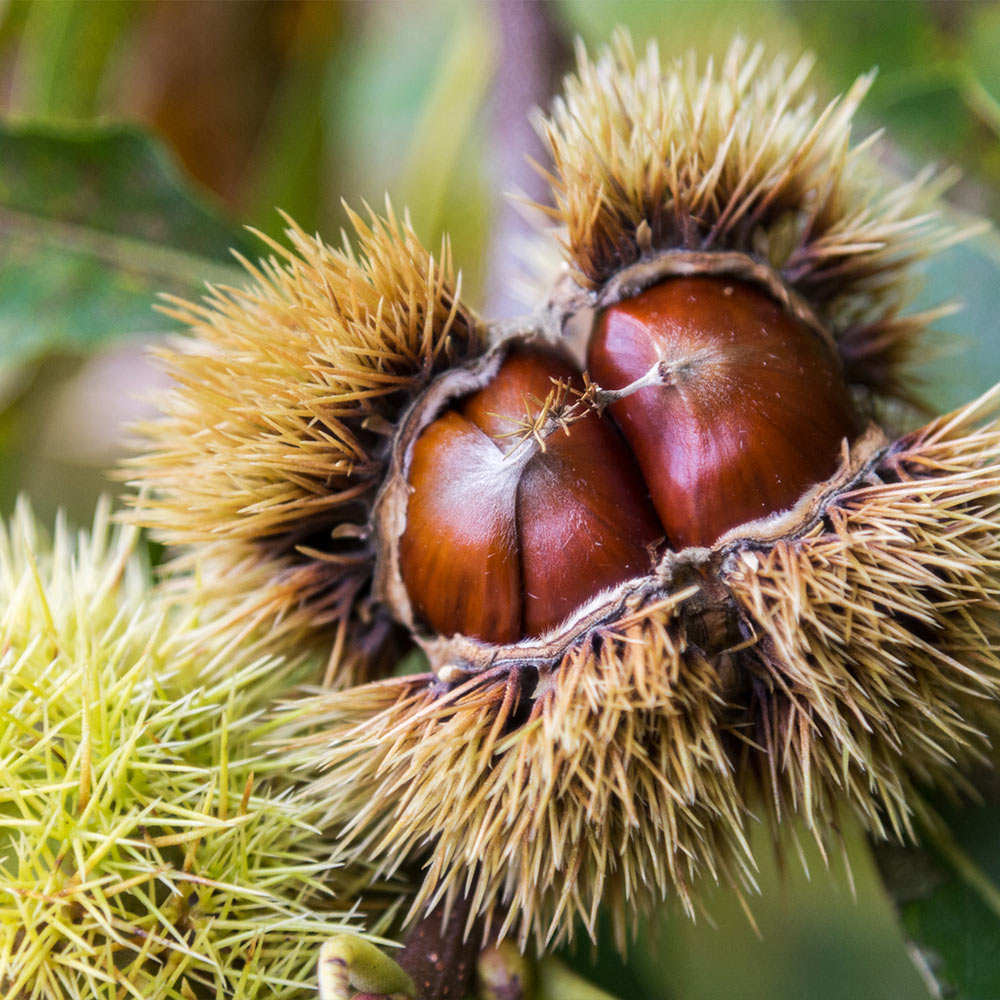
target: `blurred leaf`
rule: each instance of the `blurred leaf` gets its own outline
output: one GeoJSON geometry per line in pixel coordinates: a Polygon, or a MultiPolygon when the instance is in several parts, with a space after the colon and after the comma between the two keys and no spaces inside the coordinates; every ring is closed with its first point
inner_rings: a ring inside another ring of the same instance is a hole
{"type": "Polygon", "coordinates": [[[1000,775],[984,772],[975,784],[984,799],[979,805],[963,807],[936,797],[928,807],[928,819],[921,832],[921,847],[875,846],[875,854],[883,879],[898,908],[906,933],[913,944],[918,965],[943,996],[963,1000],[996,1000],[1000,995],[1000,775]]]}
{"type": "Polygon", "coordinates": [[[323,169],[323,153],[329,114],[324,95],[328,88],[331,72],[337,66],[343,42],[344,11],[341,5],[305,3],[288,8],[292,23],[285,61],[247,168],[249,192],[240,200],[250,218],[259,219],[267,232],[276,235],[285,225],[275,211],[276,207],[288,213],[306,230],[315,229],[321,222],[323,210],[331,195],[323,169]]]}
{"type": "Polygon", "coordinates": [[[835,90],[845,90],[858,75],[876,67],[879,79],[865,101],[864,112],[888,126],[895,141],[901,142],[927,156],[941,150],[957,156],[969,119],[957,87],[960,71],[934,21],[931,5],[920,0],[901,0],[891,3],[861,5],[840,0],[828,3],[789,4],[787,8],[802,32],[805,43],[822,56],[821,68],[835,90]]]}
{"type": "Polygon", "coordinates": [[[636,961],[636,954],[651,949],[650,938],[654,936],[644,921],[641,925],[638,943],[632,942],[631,954],[624,958],[616,946],[614,928],[606,913],[601,911],[595,942],[579,940],[568,946],[563,946],[554,956],[601,988],[614,991],[630,1000],[664,1000],[675,995],[675,991],[667,987],[663,981],[671,977],[658,960],[655,976],[644,976],[643,964],[636,961]]]}
{"type": "MultiPolygon", "coordinates": [[[[481,11],[477,10],[470,15],[459,18],[444,47],[433,88],[428,95],[409,147],[406,163],[399,185],[403,202],[409,205],[415,228],[429,239],[443,229],[442,220],[449,202],[454,199],[453,178],[465,142],[473,126],[483,115],[483,106],[493,71],[494,55],[487,26],[481,11]]],[[[462,212],[467,215],[467,207],[463,204],[462,212]]]]}
{"type": "MultiPolygon", "coordinates": [[[[498,179],[486,181],[491,116],[488,107],[489,74],[496,37],[489,32],[493,8],[452,0],[429,0],[418,4],[371,4],[351,6],[352,20],[328,81],[327,174],[336,178],[349,203],[356,207],[362,199],[379,208],[388,190],[398,210],[408,207],[421,240],[436,250],[441,231],[449,232],[456,263],[462,268],[464,297],[475,302],[487,254],[490,207],[498,179]]],[[[342,224],[343,214],[331,203],[331,223],[342,224]]]]}
{"type": "Polygon", "coordinates": [[[878,81],[864,103],[864,112],[888,127],[895,140],[905,144],[925,158],[943,150],[954,157],[960,155],[971,123],[960,90],[962,72],[945,38],[936,26],[931,5],[920,0],[901,0],[891,3],[863,5],[836,0],[820,4],[788,4],[788,10],[802,31],[805,42],[823,57],[821,66],[835,90],[844,90],[860,74],[877,67],[878,81]]]}
{"type": "Polygon", "coordinates": [[[962,165],[968,176],[990,183],[994,188],[970,191],[971,181],[959,190],[969,207],[989,211],[1000,205],[994,189],[1000,177],[1000,149],[996,141],[1000,128],[1000,48],[997,43],[1000,15],[997,4],[948,4],[914,0],[864,5],[838,0],[826,3],[788,3],[786,8],[819,58],[819,72],[827,77],[831,92],[845,89],[857,75],[876,66],[879,76],[862,109],[862,122],[886,126],[895,144],[921,162],[944,155],[962,165]]]}
{"type": "Polygon", "coordinates": [[[1000,4],[982,4],[970,6],[967,20],[964,26],[963,37],[966,55],[972,72],[994,100],[1000,102],[1000,37],[1000,4]]]}
{"type": "Polygon", "coordinates": [[[950,248],[922,265],[924,288],[915,305],[916,309],[931,308],[945,302],[956,302],[960,307],[958,312],[937,324],[938,329],[925,336],[925,343],[929,350],[927,360],[918,370],[922,393],[936,411],[945,412],[964,404],[987,390],[1000,380],[1000,358],[997,351],[996,317],[1000,314],[1000,236],[992,230],[969,241],[950,248]]]}
{"type": "Polygon", "coordinates": [[[334,68],[335,76],[328,81],[333,131],[330,142],[328,172],[339,176],[343,192],[353,204],[362,198],[380,206],[385,190],[394,189],[401,170],[403,155],[433,84],[442,58],[442,41],[460,14],[455,2],[433,2],[422,5],[365,5],[352,8],[354,19],[334,68]]]}
{"type": "Polygon", "coordinates": [[[158,142],[137,128],[125,126],[62,128],[38,124],[0,125],[0,366],[27,360],[51,349],[82,350],[110,336],[153,329],[158,325],[151,308],[159,291],[197,295],[204,280],[232,281],[236,269],[226,263],[230,246],[253,254],[249,236],[235,229],[191,190],[158,142]]]}
{"type": "MultiPolygon", "coordinates": [[[[963,34],[963,39],[967,65],[964,89],[966,101],[979,118],[991,131],[994,139],[1000,135],[1000,41],[1000,4],[973,6],[969,11],[963,34]]],[[[997,149],[995,141],[990,151],[995,177],[1000,173],[997,169],[997,149]]]]}
{"type": "Polygon", "coordinates": [[[572,971],[558,959],[547,957],[540,961],[536,970],[537,985],[535,995],[537,1000],[617,1000],[614,996],[588,982],[572,971]]]}
{"type": "Polygon", "coordinates": [[[315,225],[318,195],[320,136],[317,126],[325,115],[323,71],[348,5],[317,3],[312,0],[207,0],[201,3],[179,3],[168,0],[149,0],[136,6],[140,9],[128,41],[109,70],[104,106],[151,123],[192,177],[220,196],[241,219],[268,228],[282,229],[274,206],[288,210],[310,229],[315,225]],[[263,212],[256,214],[258,202],[263,201],[263,212]]]}
{"type": "Polygon", "coordinates": [[[892,80],[881,78],[877,90],[881,92],[879,99],[871,102],[871,110],[876,112],[894,136],[907,145],[920,159],[929,159],[943,153],[960,160],[968,143],[971,121],[961,89],[961,74],[959,68],[946,65],[929,65],[915,69],[906,75],[899,74],[892,80]]]}
{"type": "Polygon", "coordinates": [[[704,912],[692,922],[675,899],[666,901],[651,919],[633,919],[628,929],[635,936],[624,959],[615,952],[609,921],[599,925],[595,947],[581,940],[575,953],[565,951],[558,956],[588,980],[626,1000],[715,1000],[728,997],[744,1000],[785,1000],[796,996],[810,1000],[914,1000],[928,995],[906,952],[906,943],[860,830],[849,820],[841,828],[850,879],[835,852],[824,857],[808,832],[792,822],[785,824],[782,850],[777,852],[771,834],[763,824],[756,824],[752,837],[760,895],[750,894],[744,901],[729,886],[704,887],[704,912]]]}
{"type": "Polygon", "coordinates": [[[579,34],[593,52],[606,44],[615,26],[622,25],[630,30],[639,50],[648,39],[658,39],[662,55],[668,60],[694,47],[702,57],[723,55],[736,33],[753,41],[766,40],[770,52],[777,52],[786,46],[793,52],[799,45],[793,27],[778,0],[680,0],[670,0],[669,4],[651,3],[647,0],[621,0],[615,3],[596,3],[591,0],[558,0],[556,11],[566,26],[568,38],[579,34]]]}
{"type": "Polygon", "coordinates": [[[927,66],[935,61],[938,50],[938,33],[934,24],[932,6],[922,0],[897,0],[891,3],[859,4],[851,0],[830,0],[824,3],[786,3],[785,9],[799,27],[805,43],[820,56],[822,68],[838,89],[844,89],[861,73],[877,66],[882,80],[898,73],[909,74],[914,67],[927,66]]]}
{"type": "Polygon", "coordinates": [[[100,88],[109,56],[122,43],[122,37],[138,7],[132,0],[107,0],[96,4],[88,0],[62,0],[57,3],[34,3],[28,7],[18,52],[19,106],[26,113],[37,116],[81,117],[93,115],[97,109],[100,88]]]}

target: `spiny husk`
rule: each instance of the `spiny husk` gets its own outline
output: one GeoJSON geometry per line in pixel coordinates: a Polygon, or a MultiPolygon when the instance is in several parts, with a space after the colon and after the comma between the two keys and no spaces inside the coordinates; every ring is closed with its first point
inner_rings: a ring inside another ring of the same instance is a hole
{"type": "Polygon", "coordinates": [[[473,916],[495,917],[501,935],[513,931],[523,945],[530,935],[540,944],[570,936],[578,919],[595,935],[598,902],[612,900],[623,931],[625,902],[674,889],[690,907],[690,889],[700,877],[739,879],[737,856],[747,857],[744,807],[736,791],[732,766],[718,734],[726,711],[714,665],[685,646],[685,638],[674,619],[674,608],[690,594],[681,593],[622,622],[598,644],[583,643],[550,670],[496,668],[447,691],[429,675],[386,681],[344,692],[317,704],[308,718],[321,727],[315,764],[327,771],[310,789],[329,804],[326,818],[359,856],[380,860],[388,874],[421,854],[432,837],[425,880],[412,908],[413,915],[471,886],[473,916]]]}
{"type": "Polygon", "coordinates": [[[910,836],[911,780],[962,782],[953,772],[987,749],[982,725],[996,729],[1000,672],[1000,422],[997,417],[1000,387],[959,412],[939,419],[894,444],[867,477],[872,481],[834,498],[821,521],[794,541],[782,541],[765,551],[735,552],[722,577],[755,630],[756,643],[748,655],[754,698],[749,708],[763,753],[750,762],[769,788],[775,821],[785,812],[799,813],[814,830],[826,824],[844,795],[860,813],[866,826],[879,836],[910,836]]]}
{"type": "MultiPolygon", "coordinates": [[[[333,650],[328,678],[346,688],[297,705],[286,732],[299,749],[282,760],[321,768],[305,795],[325,801],[322,821],[353,859],[416,880],[406,897],[412,919],[468,895],[470,932],[493,937],[510,931],[523,946],[566,940],[581,926],[593,936],[598,904],[608,903],[622,943],[632,912],[672,892],[694,911],[699,879],[753,887],[746,828],[762,803],[776,824],[788,813],[803,814],[821,839],[844,802],[878,835],[908,833],[908,784],[914,777],[957,781],[995,723],[1000,552],[995,548],[1000,434],[992,398],[884,450],[847,485],[835,478],[805,498],[811,519],[774,515],[771,534],[734,528],[716,548],[669,554],[683,573],[660,568],[627,593],[597,595],[563,633],[498,651],[458,635],[475,653],[428,674],[345,687],[356,676],[389,674],[388,615],[370,600],[371,504],[384,476],[398,419],[445,392],[434,371],[484,354],[482,327],[458,302],[443,247],[440,267],[392,215],[359,229],[361,260],[292,231],[294,250],[262,266],[250,291],[216,290],[206,305],[178,307],[196,335],[166,355],[178,384],[165,403],[166,416],[146,430],[155,451],[138,460],[141,516],[169,543],[184,547],[176,587],[202,586],[221,622],[190,633],[200,643],[219,627],[293,646],[302,636],[333,650]]],[[[582,306],[598,306],[631,266],[648,277],[667,258],[695,268],[732,257],[760,273],[836,343],[850,381],[877,394],[907,396],[901,368],[928,316],[903,316],[913,261],[950,238],[922,208],[927,177],[887,190],[871,180],[861,149],[849,150],[850,122],[869,77],[818,115],[802,92],[808,64],[762,66],[760,53],[735,45],[719,75],[684,61],[664,75],[654,49],[641,61],[621,38],[614,53],[582,66],[546,126],[555,158],[556,221],[564,225],[574,274],[529,319],[491,332],[549,335],[582,306]]],[[[402,501],[380,556],[384,568],[406,513],[402,501]]],[[[395,440],[397,485],[405,489],[405,441],[395,440]]],[[[452,373],[468,390],[475,363],[452,373]]]]}
{"type": "Polygon", "coordinates": [[[220,599],[217,612],[229,626],[275,626],[288,644],[300,633],[335,635],[333,661],[347,648],[358,658],[361,637],[345,644],[347,623],[366,590],[374,552],[366,535],[369,506],[381,482],[392,428],[399,414],[436,372],[479,352],[484,344],[478,320],[460,301],[448,243],[443,241],[437,258],[421,245],[408,223],[388,207],[384,218],[371,213],[369,223],[350,213],[359,251],[346,239],[338,251],[289,222],[290,249],[271,243],[275,255],[257,265],[242,261],[254,283],[245,289],[212,288],[202,305],[174,300],[167,312],[190,326],[195,336],[178,340],[159,354],[176,383],[161,400],[162,417],[139,428],[150,449],[131,464],[143,492],[136,502],[139,518],[161,541],[196,553],[175,563],[183,596],[189,567],[197,560],[203,594],[220,599]]]}
{"type": "Polygon", "coordinates": [[[273,696],[302,674],[295,664],[245,653],[222,640],[185,653],[187,627],[197,623],[198,607],[174,615],[151,593],[148,570],[137,552],[135,529],[110,531],[106,504],[99,512],[92,533],[74,537],[61,522],[50,545],[23,504],[8,527],[0,524],[0,996],[7,1000],[113,1000],[176,997],[312,997],[316,949],[325,937],[354,923],[332,891],[338,885],[330,847],[316,832],[316,804],[281,791],[261,779],[271,767],[255,744],[269,729],[263,712],[273,696]]]}
{"type": "Polygon", "coordinates": [[[880,393],[910,397],[901,368],[911,355],[917,336],[940,311],[907,316],[901,313],[912,296],[911,270],[915,261],[965,234],[951,233],[928,207],[948,178],[932,181],[929,169],[903,184],[875,174],[867,142],[850,148],[851,121],[874,75],[861,76],[848,92],[820,109],[804,87],[813,61],[809,56],[790,64],[783,56],[766,65],[761,45],[751,49],[741,40],[734,42],[718,70],[711,61],[701,71],[692,53],[664,67],[654,43],[638,58],[628,35],[619,31],[612,46],[593,62],[580,47],[577,74],[568,78],[551,114],[540,122],[555,162],[550,177],[556,207],[547,211],[564,233],[565,252],[577,283],[596,290],[624,268],[658,254],[682,251],[740,251],[769,266],[809,304],[837,341],[850,380],[880,393]]]}
{"type": "Polygon", "coordinates": [[[325,820],[354,852],[391,872],[420,860],[425,871],[412,913],[466,892],[491,933],[510,931],[540,946],[571,937],[578,922],[593,936],[598,903],[608,903],[621,942],[633,911],[673,891],[693,910],[696,881],[705,877],[752,887],[747,825],[762,795],[776,822],[785,814],[800,814],[822,839],[843,802],[877,835],[907,836],[911,778],[960,780],[957,769],[980,754],[998,720],[1000,560],[1000,425],[997,392],[883,450],[848,490],[832,496],[819,517],[795,538],[769,543],[732,542],[713,554],[700,581],[582,636],[548,669],[507,663],[450,686],[430,674],[385,681],[322,697],[302,709],[295,725],[319,730],[303,744],[317,747],[312,793],[328,803],[325,820]],[[745,640],[711,653],[702,628],[693,629],[685,609],[707,600],[721,616],[732,614],[745,640]],[[721,579],[724,596],[710,593],[721,579]]]}

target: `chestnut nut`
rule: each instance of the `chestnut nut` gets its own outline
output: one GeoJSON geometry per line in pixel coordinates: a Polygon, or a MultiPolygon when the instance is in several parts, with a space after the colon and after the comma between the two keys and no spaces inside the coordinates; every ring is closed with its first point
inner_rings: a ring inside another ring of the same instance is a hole
{"type": "Polygon", "coordinates": [[[400,570],[415,611],[439,635],[461,634],[499,645],[544,634],[602,591],[651,571],[664,538],[671,549],[711,545],[730,529],[791,507],[810,487],[834,473],[844,443],[859,432],[852,399],[835,353],[820,335],[752,284],[717,276],[669,278],[601,312],[587,352],[588,374],[609,402],[553,424],[541,433],[518,433],[519,426],[534,426],[556,382],[586,399],[582,374],[553,346],[513,344],[490,384],[459,400],[424,428],[413,447],[408,473],[411,492],[400,547],[400,570]]]}

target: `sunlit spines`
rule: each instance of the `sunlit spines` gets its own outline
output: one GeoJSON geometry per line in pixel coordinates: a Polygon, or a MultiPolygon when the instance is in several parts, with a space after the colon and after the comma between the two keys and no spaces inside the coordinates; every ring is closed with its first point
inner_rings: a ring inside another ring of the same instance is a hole
{"type": "Polygon", "coordinates": [[[914,263],[962,235],[943,224],[933,199],[949,179],[933,180],[929,169],[903,184],[879,172],[867,141],[851,146],[852,122],[874,74],[861,77],[845,94],[822,106],[806,88],[812,59],[765,61],[763,48],[735,41],[718,67],[709,59],[701,69],[692,54],[664,63],[652,42],[640,56],[625,33],[594,60],[580,47],[577,69],[541,126],[553,157],[551,181],[556,207],[547,212],[564,234],[566,254],[576,280],[596,290],[627,266],[672,251],[706,252],[737,251],[767,266],[807,302],[839,342],[850,380],[880,394],[912,398],[906,368],[921,333],[938,314],[905,315],[914,293],[914,263]]]}
{"type": "Polygon", "coordinates": [[[213,642],[190,643],[201,609],[194,599],[180,612],[153,591],[135,528],[109,529],[108,504],[101,505],[92,532],[75,535],[60,521],[51,543],[23,503],[8,526],[0,523],[0,773],[0,994],[37,1000],[119,1000],[123,996],[230,994],[253,999],[312,985],[315,951],[328,935],[352,926],[351,900],[336,897],[341,884],[329,846],[314,827],[318,804],[274,783],[282,771],[263,747],[270,701],[304,675],[300,664],[260,654],[217,633],[213,642]]]}
{"type": "Polygon", "coordinates": [[[309,791],[328,804],[324,820],[348,849],[390,874],[424,859],[422,884],[411,902],[413,915],[469,888],[476,925],[539,947],[573,937],[579,924],[593,937],[600,901],[610,902],[618,939],[625,944],[631,906],[645,907],[667,894],[677,894],[692,909],[698,881],[705,877],[740,884],[751,882],[745,826],[747,818],[720,735],[726,710],[714,665],[694,652],[685,652],[685,640],[674,619],[675,609],[697,590],[689,588],[618,623],[602,642],[572,650],[548,671],[494,669],[444,692],[427,675],[378,682],[300,705],[295,728],[312,750],[318,774],[309,791]]]}
{"type": "Polygon", "coordinates": [[[201,573],[232,572],[217,590],[230,586],[238,603],[242,586],[236,567],[262,567],[263,580],[248,603],[273,608],[273,620],[286,622],[308,607],[316,609],[313,625],[333,638],[330,622],[346,622],[370,575],[373,552],[368,535],[368,510],[384,474],[393,422],[438,370],[481,352],[485,337],[478,318],[460,302],[460,281],[453,269],[447,239],[436,256],[421,246],[408,221],[387,208],[385,217],[350,214],[357,247],[346,237],[338,250],[289,223],[289,247],[270,241],[272,256],[256,265],[244,260],[251,282],[246,288],[212,288],[202,304],[174,301],[166,310],[191,328],[191,336],[177,338],[159,354],[174,383],[160,399],[162,416],[139,428],[147,450],[130,463],[139,494],[136,518],[169,545],[198,547],[201,573]]]}
{"type": "Polygon", "coordinates": [[[864,483],[831,501],[823,519],[800,538],[783,541],[769,549],[735,553],[724,578],[758,635],[757,671],[762,680],[757,710],[764,721],[761,740],[772,760],[768,798],[778,810],[802,814],[811,828],[821,832],[839,799],[847,802],[874,834],[899,837],[908,834],[912,805],[911,780],[961,782],[958,766],[978,759],[1000,723],[1000,629],[995,618],[1000,592],[1000,426],[997,390],[892,445],[864,483]]]}

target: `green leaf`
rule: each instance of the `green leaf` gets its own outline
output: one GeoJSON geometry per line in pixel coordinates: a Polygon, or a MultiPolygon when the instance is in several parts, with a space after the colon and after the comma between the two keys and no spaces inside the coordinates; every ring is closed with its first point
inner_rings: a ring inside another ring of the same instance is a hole
{"type": "MultiPolygon", "coordinates": [[[[458,18],[443,51],[448,54],[439,63],[434,84],[427,96],[416,128],[411,138],[406,162],[399,184],[402,202],[408,206],[417,232],[436,233],[449,228],[441,224],[455,203],[454,180],[468,136],[483,115],[483,103],[490,86],[494,56],[490,44],[489,24],[480,10],[472,15],[458,18]]],[[[460,215],[468,216],[467,204],[460,202],[460,215]]]]}
{"type": "MultiPolygon", "coordinates": [[[[993,229],[972,239],[949,248],[923,264],[923,290],[914,308],[918,310],[952,302],[959,307],[956,313],[937,322],[934,330],[925,335],[923,355],[927,358],[917,369],[922,395],[937,412],[947,412],[964,404],[991,388],[1000,378],[1000,369],[996,341],[996,317],[1000,308],[1000,237],[993,229]]],[[[962,220],[956,219],[956,225],[961,226],[962,220]]]]}
{"type": "Polygon", "coordinates": [[[276,85],[260,133],[255,141],[253,157],[247,165],[247,191],[241,199],[249,219],[257,220],[268,234],[279,238],[285,224],[274,208],[279,207],[308,231],[321,227],[334,234],[337,228],[329,226],[326,211],[331,201],[339,204],[340,192],[330,165],[323,161],[333,143],[328,97],[345,49],[357,41],[344,30],[350,14],[341,4],[300,4],[289,21],[290,45],[295,58],[289,58],[276,85]]]}
{"type": "Polygon", "coordinates": [[[962,806],[939,797],[928,800],[920,847],[876,845],[873,851],[884,881],[898,909],[905,932],[914,946],[914,958],[938,994],[958,1000],[996,1000],[1000,995],[1000,775],[984,772],[974,782],[983,799],[979,804],[962,806]]]}
{"type": "Polygon", "coordinates": [[[250,238],[227,222],[218,211],[202,202],[172,162],[161,143],[136,127],[120,125],[77,127],[0,123],[0,368],[31,359],[51,350],[84,350],[109,337],[163,327],[152,310],[157,292],[197,295],[206,280],[230,282],[238,273],[230,261],[229,247],[253,254],[250,238]]]}
{"type": "Polygon", "coordinates": [[[83,0],[60,0],[60,3],[32,3],[25,9],[25,19],[17,50],[16,71],[19,83],[18,109],[36,116],[58,116],[64,118],[92,117],[97,111],[108,64],[140,9],[131,0],[105,0],[98,4],[83,0]]]}
{"type": "Polygon", "coordinates": [[[861,73],[878,66],[880,78],[910,75],[916,67],[925,67],[939,57],[942,48],[932,9],[920,0],[898,0],[892,3],[859,5],[851,0],[831,0],[827,3],[786,5],[786,11],[801,32],[806,45],[820,56],[822,70],[838,89],[844,89],[861,73]]]}
{"type": "Polygon", "coordinates": [[[618,1000],[613,995],[586,981],[557,959],[553,957],[547,957],[540,961],[536,970],[537,983],[536,1000],[618,1000]]]}

